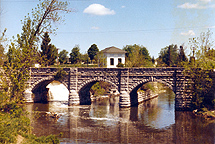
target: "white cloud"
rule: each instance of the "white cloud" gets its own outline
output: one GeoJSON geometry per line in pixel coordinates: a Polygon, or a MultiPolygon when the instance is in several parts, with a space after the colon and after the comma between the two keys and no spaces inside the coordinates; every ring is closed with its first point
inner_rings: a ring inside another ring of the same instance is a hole
{"type": "Polygon", "coordinates": [[[211,8],[215,8],[215,4],[209,4],[207,3],[212,2],[212,0],[200,0],[200,2],[199,3],[195,3],[194,5],[194,3],[190,3],[188,2],[181,5],[176,6],[179,8],[186,9],[204,9],[211,8]]]}
{"type": "Polygon", "coordinates": [[[201,2],[208,3],[212,1],[213,0],[200,0],[201,2]]]}
{"type": "Polygon", "coordinates": [[[197,4],[185,3],[176,7],[179,7],[177,8],[188,9],[203,9],[204,7],[199,5],[197,2],[197,4]]]}
{"type": "Polygon", "coordinates": [[[125,8],[127,6],[121,6],[121,8],[125,8]]]}
{"type": "Polygon", "coordinates": [[[100,27],[99,27],[94,26],[92,27],[90,28],[96,30],[100,29],[100,27]]]}
{"type": "Polygon", "coordinates": [[[193,30],[189,30],[188,32],[181,32],[180,34],[184,36],[194,36],[195,34],[193,30]]]}
{"type": "Polygon", "coordinates": [[[113,10],[111,10],[100,4],[92,4],[88,6],[83,12],[88,14],[97,15],[103,16],[104,15],[114,15],[115,13],[115,11],[113,10]]]}
{"type": "Polygon", "coordinates": [[[212,29],[215,28],[215,24],[214,26],[209,26],[205,27],[210,29],[211,27],[212,29]]]}

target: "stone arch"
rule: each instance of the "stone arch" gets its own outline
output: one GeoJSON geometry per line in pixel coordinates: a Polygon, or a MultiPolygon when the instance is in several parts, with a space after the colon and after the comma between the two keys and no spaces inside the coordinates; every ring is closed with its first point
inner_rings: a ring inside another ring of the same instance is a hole
{"type": "MultiPolygon", "coordinates": [[[[48,76],[50,77],[45,77],[40,79],[33,84],[32,85],[29,90],[34,94],[33,102],[49,102],[46,100],[48,99],[43,96],[46,95],[47,95],[48,91],[49,90],[45,87],[53,81],[55,80],[53,76],[48,76]]],[[[58,81],[61,83],[68,89],[68,86],[66,82],[57,80],[58,81]]]]}
{"type": "Polygon", "coordinates": [[[157,82],[161,83],[165,85],[169,88],[174,92],[173,86],[167,82],[165,81],[154,78],[147,78],[149,79],[144,79],[140,81],[135,83],[135,85],[134,85],[129,89],[128,93],[130,96],[130,100],[131,106],[137,106],[139,102],[138,101],[138,96],[137,91],[142,85],[147,83],[150,82],[157,82]]]}
{"type": "Polygon", "coordinates": [[[134,84],[128,91],[128,93],[129,93],[135,89],[138,85],[144,84],[150,82],[158,82],[163,84],[169,88],[174,91],[174,89],[172,85],[165,81],[159,79],[153,78],[154,79],[149,78],[148,79],[144,79],[134,84]]]}
{"type": "MultiPolygon", "coordinates": [[[[44,82],[45,81],[50,81],[50,82],[55,80],[54,77],[50,76],[49,77],[41,78],[41,79],[37,81],[33,84],[32,85],[30,88],[31,91],[33,91],[39,84],[44,82]]],[[[64,81],[56,80],[58,81],[64,85],[64,86],[68,88],[68,84],[64,81]]]]}
{"type": "Polygon", "coordinates": [[[118,89],[118,86],[114,83],[108,80],[104,79],[100,77],[96,77],[96,78],[89,80],[88,80],[84,82],[79,86],[77,90],[78,92],[85,86],[90,83],[94,82],[94,81],[98,82],[99,81],[103,81],[109,83],[117,89],[118,89]]]}
{"type": "Polygon", "coordinates": [[[87,105],[91,104],[90,94],[90,90],[93,85],[97,82],[102,81],[106,82],[110,84],[117,89],[118,89],[118,86],[112,82],[99,77],[97,78],[96,78],[86,81],[82,84],[79,87],[77,91],[78,95],[79,95],[80,103],[81,105],[85,105],[85,104],[87,105]]]}

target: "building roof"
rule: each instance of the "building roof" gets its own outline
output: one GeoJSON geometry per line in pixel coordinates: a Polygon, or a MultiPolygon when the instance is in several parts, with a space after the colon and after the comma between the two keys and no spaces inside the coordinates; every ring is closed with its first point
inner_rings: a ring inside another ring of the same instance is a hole
{"type": "Polygon", "coordinates": [[[124,54],[127,52],[123,50],[115,47],[113,46],[111,47],[105,48],[105,49],[101,51],[104,53],[119,53],[124,54]]]}

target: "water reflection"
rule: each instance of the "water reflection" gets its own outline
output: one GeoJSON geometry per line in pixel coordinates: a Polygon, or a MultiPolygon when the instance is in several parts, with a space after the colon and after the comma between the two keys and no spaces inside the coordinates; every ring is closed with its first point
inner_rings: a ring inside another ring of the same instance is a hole
{"type": "Polygon", "coordinates": [[[158,98],[152,100],[142,104],[137,107],[126,108],[120,109],[118,103],[119,97],[112,98],[106,101],[94,102],[90,105],[74,106],[69,107],[64,104],[55,103],[43,104],[31,104],[27,105],[28,110],[31,111],[38,107],[38,109],[41,113],[39,119],[35,120],[32,124],[34,128],[33,133],[39,136],[43,135],[64,133],[63,138],[61,138],[61,142],[72,143],[184,143],[214,143],[214,124],[208,124],[201,121],[201,119],[193,117],[190,112],[174,112],[174,94],[170,91],[165,92],[167,93],[160,94],[158,98]],[[61,118],[56,119],[46,116],[46,112],[55,112],[59,114],[61,118]]]}

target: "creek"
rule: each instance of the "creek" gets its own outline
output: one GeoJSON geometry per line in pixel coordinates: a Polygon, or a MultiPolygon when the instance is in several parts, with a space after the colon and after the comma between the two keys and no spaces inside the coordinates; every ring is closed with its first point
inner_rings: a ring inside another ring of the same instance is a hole
{"type": "Polygon", "coordinates": [[[61,143],[102,143],[147,143],[190,144],[192,143],[199,144],[205,143],[210,144],[215,144],[215,124],[205,121],[198,117],[196,117],[190,112],[175,111],[174,102],[175,95],[168,87],[165,92],[158,95],[158,97],[141,104],[137,107],[125,108],[119,108],[119,97],[115,97],[100,101],[94,101],[91,105],[69,106],[65,103],[61,102],[50,102],[47,104],[37,103],[27,104],[26,107],[30,114],[29,116],[32,121],[33,133],[38,136],[54,134],[58,135],[61,131],[63,135],[60,139],[61,143]],[[49,112],[54,112],[58,114],[59,118],[54,118],[49,115],[49,112]],[[38,111],[40,117],[36,119],[35,111],[38,111]]]}

